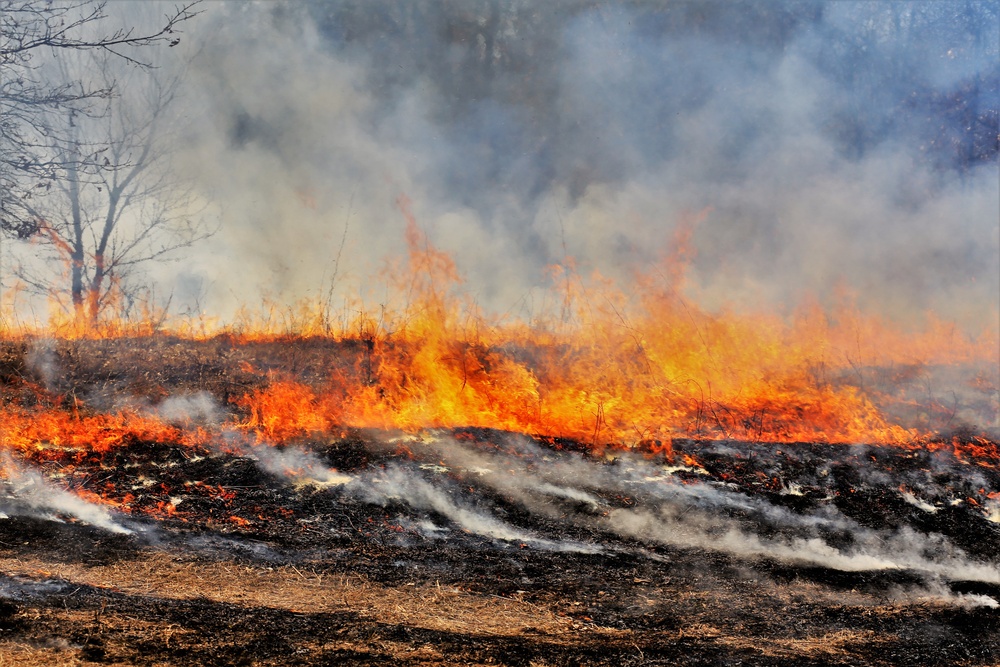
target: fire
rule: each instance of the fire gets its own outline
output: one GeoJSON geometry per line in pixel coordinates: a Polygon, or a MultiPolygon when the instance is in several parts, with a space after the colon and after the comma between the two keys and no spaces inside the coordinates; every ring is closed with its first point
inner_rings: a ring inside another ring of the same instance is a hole
{"type": "MultiPolygon", "coordinates": [[[[358,307],[343,330],[333,335],[312,324],[297,333],[334,338],[343,361],[304,377],[259,371],[248,361],[239,362],[239,372],[261,379],[242,393],[218,398],[227,416],[223,423],[199,426],[167,424],[152,411],[122,409],[111,413],[86,412],[79,403],[35,389],[40,398],[22,405],[11,390],[0,411],[0,441],[5,449],[36,460],[80,460],[140,442],[175,443],[183,447],[221,446],[227,433],[242,433],[256,442],[280,445],[299,439],[334,437],[350,428],[414,431],[436,428],[489,428],[573,440],[598,452],[610,446],[671,455],[671,441],[677,438],[836,443],[857,442],[942,447],[932,431],[891,416],[887,408],[932,410],[911,395],[895,396],[889,371],[967,364],[983,369],[972,388],[987,407],[987,418],[997,419],[996,369],[1000,367],[996,330],[973,338],[930,314],[922,331],[907,331],[876,315],[862,313],[846,289],[833,309],[809,301],[789,315],[749,312],[730,306],[710,312],[697,306],[685,284],[685,267],[692,257],[691,231],[705,212],[682,224],[663,262],[637,275],[626,289],[601,276],[582,276],[569,260],[551,270],[556,306],[530,323],[490,318],[464,292],[454,259],[430,243],[402,198],[398,204],[406,220],[407,256],[391,268],[391,298],[376,317],[358,307]]],[[[244,326],[226,334],[235,346],[284,340],[290,346],[301,340],[278,331],[244,326]]],[[[996,444],[985,436],[954,441],[950,447],[963,458],[996,456],[996,444]]],[[[87,331],[86,336],[155,335],[111,322],[104,329],[87,331]]],[[[172,331],[193,341],[209,336],[189,323],[172,331]]],[[[303,308],[303,322],[320,322],[303,308]]]]}
{"type": "Polygon", "coordinates": [[[309,387],[290,381],[274,381],[267,389],[255,391],[235,400],[236,404],[249,410],[249,418],[241,424],[242,428],[260,435],[270,442],[284,442],[293,438],[308,435],[315,432],[326,432],[331,424],[324,411],[318,409],[317,398],[309,387]]]}
{"type": "Polygon", "coordinates": [[[6,449],[17,451],[28,457],[40,459],[64,458],[79,459],[90,454],[101,454],[137,442],[159,442],[192,445],[206,442],[207,435],[203,429],[185,430],[165,423],[157,418],[127,411],[110,414],[81,415],[49,407],[28,408],[9,405],[0,410],[0,441],[6,449]]]}
{"type": "Polygon", "coordinates": [[[998,365],[995,331],[975,339],[964,338],[953,326],[930,316],[923,332],[907,333],[874,316],[863,315],[846,293],[830,315],[815,304],[804,305],[789,322],[775,315],[704,311],[683,299],[684,263],[690,259],[689,226],[683,226],[664,265],[638,276],[629,294],[599,276],[585,281],[570,264],[553,268],[554,280],[563,296],[561,317],[532,325],[490,322],[462,298],[454,262],[426,241],[404,201],[400,205],[407,220],[408,262],[396,287],[403,305],[387,327],[358,326],[370,332],[353,372],[333,374],[323,396],[310,400],[311,419],[355,426],[411,430],[433,427],[479,426],[571,438],[599,447],[665,441],[675,437],[724,438],[777,441],[913,443],[930,434],[893,422],[877,407],[884,389],[866,381],[865,374],[877,367],[981,362],[990,368],[998,365]]]}

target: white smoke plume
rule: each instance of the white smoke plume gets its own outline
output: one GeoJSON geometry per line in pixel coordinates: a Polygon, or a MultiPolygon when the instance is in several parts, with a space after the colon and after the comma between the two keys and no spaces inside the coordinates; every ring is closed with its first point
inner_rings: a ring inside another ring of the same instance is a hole
{"type": "MultiPolygon", "coordinates": [[[[219,443],[219,450],[251,458],[261,470],[298,485],[324,488],[348,485],[349,494],[366,502],[381,504],[394,500],[405,503],[414,509],[434,511],[468,532],[503,541],[529,544],[537,548],[594,552],[600,549],[591,545],[548,540],[511,526],[496,518],[467,506],[453,498],[447,490],[423,478],[418,470],[393,466],[381,472],[367,472],[359,476],[345,475],[324,464],[315,453],[293,445],[278,447],[248,434],[231,430],[222,430],[219,443]]],[[[207,391],[170,397],[154,407],[153,412],[166,420],[183,425],[202,423],[218,425],[223,411],[216,401],[207,391]]],[[[569,489],[564,489],[548,485],[544,491],[550,494],[590,499],[588,495],[569,489]]]]}
{"type": "Polygon", "coordinates": [[[597,553],[603,550],[600,546],[576,541],[546,539],[526,530],[517,528],[482,510],[474,509],[455,497],[460,493],[441,479],[430,481],[411,467],[391,466],[379,473],[356,479],[347,490],[365,502],[383,505],[393,500],[404,503],[417,510],[434,512],[446,518],[461,529],[470,533],[503,541],[519,543],[546,550],[597,553]]]}
{"type": "MultiPolygon", "coordinates": [[[[576,455],[547,452],[525,437],[507,436],[497,452],[486,452],[440,434],[428,434],[407,444],[411,450],[439,462],[440,467],[456,477],[489,486],[534,513],[549,517],[570,517],[564,520],[599,534],[614,534],[648,543],[716,551],[739,556],[818,566],[844,571],[911,570],[932,578],[1000,583],[1000,569],[996,564],[977,562],[941,535],[919,533],[906,527],[895,530],[875,530],[861,525],[829,504],[804,515],[770,504],[767,500],[706,483],[680,483],[663,467],[637,457],[626,457],[614,465],[605,465],[576,455]],[[636,497],[637,507],[612,507],[600,494],[625,494],[636,497]],[[828,537],[833,534],[850,535],[849,545],[835,546],[828,537]],[[565,501],[582,503],[586,510],[567,512],[565,501]]],[[[412,498],[412,491],[398,494],[404,498],[412,498]]]]}
{"type": "Polygon", "coordinates": [[[222,421],[225,415],[215,398],[208,391],[180,394],[167,397],[151,409],[151,413],[166,422],[180,426],[205,425],[217,425],[222,421]]]}
{"type": "Polygon", "coordinates": [[[290,480],[302,485],[333,486],[347,484],[351,479],[326,465],[313,453],[293,445],[278,447],[255,436],[225,427],[224,422],[226,413],[215,397],[206,391],[173,395],[148,409],[150,413],[168,422],[182,427],[201,426],[217,427],[220,439],[216,443],[220,451],[233,453],[250,458],[263,470],[282,479],[290,480]]]}
{"type": "Polygon", "coordinates": [[[254,460],[260,468],[278,477],[290,480],[297,484],[321,487],[341,486],[352,481],[352,477],[327,466],[312,452],[293,446],[278,448],[265,442],[256,442],[241,450],[243,454],[254,460]]]}
{"type": "Polygon", "coordinates": [[[107,508],[91,503],[76,495],[49,482],[40,473],[20,466],[6,454],[0,461],[0,468],[6,480],[5,498],[0,499],[3,511],[13,515],[22,514],[45,519],[57,519],[57,515],[61,514],[73,517],[87,524],[118,534],[132,534],[133,530],[122,525],[107,508]]]}
{"type": "Polygon", "coordinates": [[[918,534],[905,528],[895,532],[878,532],[857,527],[851,534],[856,544],[846,550],[835,548],[819,537],[803,538],[763,538],[715,516],[707,518],[699,513],[680,513],[669,507],[661,507],[658,511],[636,510],[613,510],[607,518],[610,530],[619,534],[674,546],[713,550],[740,556],[763,557],[785,562],[814,565],[844,571],[859,571],[905,569],[954,580],[964,580],[1000,583],[1000,567],[974,562],[961,550],[951,545],[939,536],[918,534]]]}
{"type": "Polygon", "coordinates": [[[25,357],[25,362],[32,373],[39,379],[47,391],[54,391],[60,375],[54,340],[47,338],[40,338],[31,342],[25,357]]]}

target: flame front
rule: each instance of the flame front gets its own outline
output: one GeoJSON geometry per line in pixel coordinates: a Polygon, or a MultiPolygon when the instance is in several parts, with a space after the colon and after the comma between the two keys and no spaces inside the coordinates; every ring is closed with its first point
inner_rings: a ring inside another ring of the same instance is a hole
{"type": "MultiPolygon", "coordinates": [[[[395,287],[402,306],[378,326],[362,317],[354,323],[364,344],[352,372],[338,372],[309,402],[317,423],[411,430],[434,427],[476,426],[570,438],[598,447],[663,442],[675,437],[728,438],[775,441],[914,443],[931,434],[915,425],[896,424],[876,406],[890,398],[870,374],[876,369],[975,364],[990,370],[998,367],[996,331],[969,338],[954,327],[929,316],[924,331],[906,333],[879,318],[862,314],[845,293],[837,310],[827,315],[816,303],[802,306],[791,318],[738,312],[731,308],[710,314],[682,297],[685,264],[691,257],[684,225],[664,263],[637,277],[629,295],[598,275],[586,280],[574,272],[571,261],[551,271],[560,299],[558,315],[527,323],[488,322],[462,294],[452,260],[429,244],[404,206],[408,222],[409,263],[395,287]]],[[[277,397],[268,393],[250,401],[265,412],[277,397]]],[[[996,420],[995,381],[980,388],[990,402],[996,420]]],[[[290,425],[302,419],[293,409],[285,413],[290,425]]],[[[288,391],[283,383],[274,392],[288,391]]]]}
{"type": "MultiPolygon", "coordinates": [[[[740,311],[731,306],[710,313],[685,296],[685,267],[693,255],[688,240],[697,216],[681,227],[664,262],[637,276],[627,290],[600,276],[582,277],[569,260],[551,269],[553,306],[530,322],[488,318],[463,291],[454,260],[429,242],[402,199],[399,204],[407,221],[408,254],[389,271],[392,297],[375,318],[361,307],[354,310],[344,330],[336,334],[303,327],[298,338],[248,326],[225,336],[236,347],[262,343],[293,346],[322,336],[339,350],[339,362],[302,376],[293,369],[265,371],[244,360],[241,370],[258,379],[241,394],[230,389],[215,398],[222,407],[220,420],[198,426],[164,422],[154,410],[125,409],[101,414],[73,397],[55,394],[33,385],[10,383],[0,416],[0,438],[6,450],[36,462],[59,460],[66,465],[140,442],[174,443],[182,447],[221,447],[235,432],[255,443],[285,444],[299,439],[334,437],[345,429],[364,428],[417,432],[424,429],[479,427],[573,440],[598,452],[609,447],[670,453],[673,438],[836,443],[867,442],[905,446],[952,447],[960,457],[973,460],[997,450],[987,430],[997,424],[997,331],[971,336],[930,315],[922,331],[906,331],[877,316],[862,313],[845,291],[837,308],[825,310],[813,300],[788,316],[740,311]],[[981,368],[965,388],[978,399],[979,438],[932,441],[935,434],[933,414],[950,409],[934,400],[898,391],[894,378],[937,367],[981,368]]],[[[120,322],[88,335],[125,336],[130,330],[120,322]]],[[[207,337],[186,336],[191,346],[208,343],[207,337]]],[[[162,398],[172,390],[161,387],[155,392],[162,398]]]]}

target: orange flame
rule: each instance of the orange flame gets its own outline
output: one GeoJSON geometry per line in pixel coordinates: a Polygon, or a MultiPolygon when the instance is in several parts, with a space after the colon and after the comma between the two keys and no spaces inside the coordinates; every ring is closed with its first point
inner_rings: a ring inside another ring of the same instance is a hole
{"type": "Polygon", "coordinates": [[[61,458],[60,452],[72,452],[71,458],[80,458],[90,453],[101,454],[138,441],[172,443],[187,445],[203,444],[208,436],[203,429],[183,430],[165,423],[155,417],[125,411],[112,414],[81,416],[53,408],[25,408],[7,405],[0,412],[0,440],[5,448],[38,458],[61,458]]]}
{"type": "MultiPolygon", "coordinates": [[[[406,429],[481,427],[573,439],[596,449],[631,447],[670,455],[672,438],[735,439],[783,442],[871,442],[906,445],[925,444],[932,432],[890,416],[883,406],[895,399],[883,369],[970,364],[986,369],[974,387],[997,422],[998,332],[971,337],[930,314],[921,331],[907,331],[878,316],[861,312],[845,289],[835,307],[825,310],[815,301],[803,303],[790,317],[725,308],[710,313],[685,298],[685,268],[693,256],[691,233],[706,211],[680,226],[666,260],[637,276],[627,290],[598,275],[581,277],[570,259],[550,271],[559,296],[558,312],[530,323],[489,320],[460,289],[461,279],[452,256],[434,247],[418,226],[406,198],[397,201],[406,222],[407,257],[391,271],[393,297],[376,320],[362,311],[340,337],[345,363],[326,370],[325,380],[306,382],[292,374],[268,376],[268,382],[231,399],[232,422],[215,428],[177,427],[140,412],[81,415],[42,400],[40,407],[24,407],[9,399],[0,409],[0,443],[29,458],[77,460],[144,440],[200,447],[220,438],[222,428],[237,428],[275,444],[353,428],[406,429]]],[[[997,445],[987,438],[956,440],[951,446],[960,457],[997,456],[997,445]]],[[[235,343],[279,339],[287,333],[247,327],[231,337],[235,343]]],[[[109,326],[100,333],[113,337],[127,331],[109,326]]],[[[302,322],[319,322],[306,314],[302,322]]]]}
{"type": "Polygon", "coordinates": [[[927,435],[888,420],[875,405],[879,389],[848,380],[879,364],[934,364],[981,360],[997,365],[996,334],[967,340],[952,326],[931,317],[924,333],[904,333],[876,317],[861,314],[847,295],[829,316],[815,304],[803,306],[790,324],[771,314],[706,313],[680,297],[693,221],[678,231],[673,252],[665,264],[637,278],[633,294],[626,294],[599,276],[585,281],[569,267],[555,267],[552,275],[565,294],[563,316],[546,326],[490,324],[454,291],[459,281],[453,262],[421,235],[405,200],[399,202],[407,221],[409,263],[397,286],[405,297],[397,329],[372,336],[353,374],[340,373],[331,379],[332,402],[319,398],[313,405],[329,422],[357,426],[407,429],[478,426],[574,438],[595,445],[664,441],[676,436],[784,441],[905,443],[927,435]]]}

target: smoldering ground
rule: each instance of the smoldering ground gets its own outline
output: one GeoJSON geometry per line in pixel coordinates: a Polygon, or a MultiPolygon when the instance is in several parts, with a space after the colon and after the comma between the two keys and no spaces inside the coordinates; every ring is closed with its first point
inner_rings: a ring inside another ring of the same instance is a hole
{"type": "MultiPolygon", "coordinates": [[[[403,504],[405,521],[424,520],[421,531],[428,537],[446,537],[455,529],[501,541],[531,544],[534,548],[589,552],[621,548],[604,542],[611,535],[646,543],[723,552],[745,558],[763,558],[846,571],[913,570],[934,579],[1000,582],[1000,571],[995,563],[970,556],[940,533],[915,530],[910,526],[873,528],[842,512],[833,501],[842,483],[829,461],[823,471],[797,470],[793,477],[777,462],[765,468],[767,476],[787,476],[788,484],[777,495],[803,495],[803,485],[825,497],[797,511],[776,502],[771,496],[749,495],[737,485],[721,484],[704,469],[650,462],[641,456],[624,454],[611,465],[584,455],[547,450],[528,437],[499,433],[488,442],[468,445],[441,431],[370,443],[374,449],[402,448],[409,454],[378,468],[340,473],[307,448],[294,445],[281,447],[223,427],[218,434],[218,452],[250,457],[262,471],[303,488],[342,488],[345,498],[381,505],[403,504]],[[539,534],[535,528],[513,525],[503,517],[510,502],[557,527],[555,536],[539,534]],[[558,537],[561,526],[580,531],[573,538],[558,537]],[[496,494],[495,502],[474,492],[477,487],[496,494]]],[[[939,506],[961,502],[965,486],[981,486],[980,497],[996,492],[994,480],[983,472],[955,470],[956,462],[938,457],[929,466],[901,474],[891,469],[870,469],[864,463],[864,446],[846,449],[862,461],[851,471],[860,484],[889,491],[922,513],[936,513],[939,506]],[[933,467],[969,482],[964,486],[943,484],[933,467]]],[[[225,410],[206,393],[167,398],[153,410],[187,425],[209,419],[218,427],[225,410]]],[[[979,520],[988,533],[991,514],[988,504],[979,520]]],[[[726,456],[740,455],[723,447],[717,448],[726,456]]]]}
{"type": "MultiPolygon", "coordinates": [[[[611,459],[544,446],[530,436],[488,431],[463,437],[448,430],[424,431],[407,437],[368,432],[361,442],[364,464],[353,463],[344,471],[339,450],[321,445],[329,437],[305,438],[280,446],[241,426],[233,405],[225,405],[209,391],[180,391],[153,402],[130,398],[129,407],[185,430],[204,430],[208,452],[176,452],[168,466],[180,466],[166,481],[163,468],[146,463],[147,450],[123,446],[112,455],[125,461],[125,475],[110,487],[115,494],[163,490],[131,511],[156,516],[191,504],[190,492],[205,488],[212,499],[224,493],[217,462],[199,473],[184,472],[209,457],[218,461],[241,460],[262,473],[236,487],[261,488],[258,503],[298,503],[297,496],[328,495],[328,502],[380,506],[428,540],[465,540],[468,534],[496,544],[526,544],[536,549],[588,553],[632,552],[662,545],[848,572],[907,571],[934,582],[969,581],[1000,584],[1000,571],[990,553],[990,538],[996,535],[995,502],[1000,486],[992,468],[962,460],[948,449],[831,445],[757,445],[737,442],[699,443],[688,452],[695,458],[680,464],[620,451],[611,459]],[[883,505],[884,516],[872,522],[869,504],[883,505]],[[285,489],[271,498],[270,489],[285,489]]],[[[5,468],[8,513],[55,519],[61,515],[112,531],[129,532],[137,527],[115,516],[109,509],[68,492],[63,485],[86,490],[93,473],[71,475],[47,466],[49,478],[8,456],[5,468]]],[[[44,343],[26,348],[27,368],[40,379],[65,376],[56,350],[44,343]]],[[[97,478],[120,477],[107,471],[97,478]]]]}
{"type": "Polygon", "coordinates": [[[60,515],[67,516],[112,533],[131,534],[132,530],[108,508],[88,501],[48,480],[39,472],[16,462],[8,453],[0,461],[0,473],[3,477],[2,496],[0,500],[0,510],[6,519],[11,515],[31,516],[48,520],[60,521],[60,515]]]}
{"type": "MultiPolygon", "coordinates": [[[[273,540],[308,527],[309,534],[337,536],[346,517],[371,515],[371,507],[398,529],[378,538],[352,537],[357,540],[377,539],[413,549],[431,545],[483,549],[483,554],[521,548],[540,552],[603,554],[612,557],[671,559],[677,553],[719,554],[756,567],[759,562],[794,571],[840,572],[859,579],[886,578],[884,594],[901,601],[926,599],[962,606],[996,604],[1000,570],[990,547],[998,536],[987,507],[979,515],[972,500],[953,499],[939,507],[932,500],[961,494],[946,479],[958,479],[965,473],[954,459],[946,476],[943,461],[938,471],[939,489],[899,492],[899,483],[885,467],[886,480],[854,481],[858,493],[870,498],[859,506],[844,500],[843,469],[816,477],[796,474],[810,468],[815,452],[797,459],[775,457],[774,447],[759,446],[758,455],[761,467],[773,462],[775,472],[786,479],[786,488],[769,491],[748,485],[745,480],[727,481],[744,459],[732,453],[715,458],[714,472],[699,465],[666,465],[664,462],[625,454],[613,460],[553,449],[524,436],[485,431],[472,438],[434,431],[401,440],[369,434],[366,447],[378,462],[343,471],[332,450],[306,443],[278,448],[234,433],[220,433],[217,451],[155,464],[136,458],[132,489],[170,487],[169,508],[116,519],[107,505],[94,505],[62,488],[62,479],[47,480],[23,464],[7,462],[4,509],[10,515],[61,521],[61,516],[113,532],[132,534],[141,542],[171,548],[186,543],[198,553],[294,562],[313,553],[317,545],[301,544],[298,549],[273,540]],[[278,513],[273,518],[261,517],[261,535],[247,527],[243,539],[227,537],[229,530],[205,530],[227,514],[278,513]],[[230,509],[215,510],[201,519],[199,513],[212,507],[199,500],[198,489],[235,484],[230,509]],[[245,462],[262,473],[234,481],[233,472],[245,462]],[[871,504],[895,508],[888,515],[872,517],[871,504]],[[953,514],[942,524],[926,522],[938,512],[953,514]],[[953,533],[955,526],[965,526],[977,536],[953,533]],[[186,517],[182,523],[170,521],[174,508],[186,517]],[[966,508],[956,515],[955,500],[966,508]]],[[[865,454],[842,446],[842,455],[822,457],[838,464],[861,454],[853,464],[863,469],[865,454]]],[[[979,496],[996,492],[996,480],[987,474],[979,496]]]]}
{"type": "MultiPolygon", "coordinates": [[[[512,650],[554,657],[580,650],[608,656],[607,636],[620,639],[631,664],[647,664],[683,650],[706,663],[744,649],[748,628],[767,640],[805,632],[810,644],[782,649],[788,656],[809,656],[813,643],[876,665],[888,649],[895,664],[926,664],[927,657],[996,656],[997,532],[988,502],[999,486],[995,455],[969,461],[944,448],[673,441],[674,460],[612,451],[596,453],[583,443],[479,429],[425,431],[414,435],[353,430],[304,436],[279,447],[241,428],[235,406],[203,390],[189,389],[148,401],[141,409],[182,429],[209,431],[214,437],[196,446],[133,439],[103,453],[69,449],[46,439],[18,454],[26,459],[0,486],[3,567],[1,618],[6,638],[67,637],[65,651],[120,657],[140,650],[195,664],[233,664],[233,615],[249,631],[277,660],[321,663],[334,649],[304,654],[287,642],[339,641],[367,623],[392,624],[393,641],[444,641],[467,623],[480,644],[501,641],[495,661],[503,665],[512,650]],[[509,640],[483,639],[483,620],[510,622],[512,605],[524,605],[528,627],[553,608],[568,625],[586,624],[579,635],[533,639],[535,629],[509,640]],[[496,602],[496,610],[463,612],[456,591],[496,602]],[[436,622],[412,618],[444,594],[436,622]],[[108,516],[134,533],[116,534],[95,526],[108,516]],[[193,630],[221,614],[225,630],[193,630]],[[80,489],[93,502],[56,503],[80,489]],[[286,606],[294,621],[269,625],[286,606]],[[426,634],[429,622],[448,636],[426,634]],[[176,626],[157,635],[156,622],[176,626]]],[[[71,380],[58,346],[54,355],[34,355],[38,363],[71,380]]]]}

